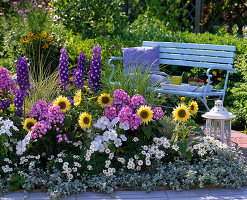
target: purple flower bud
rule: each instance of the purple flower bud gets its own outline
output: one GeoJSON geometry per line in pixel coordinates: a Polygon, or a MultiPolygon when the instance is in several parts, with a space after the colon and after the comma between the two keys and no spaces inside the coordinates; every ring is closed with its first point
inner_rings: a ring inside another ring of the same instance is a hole
{"type": "Polygon", "coordinates": [[[87,74],[86,73],[86,58],[85,54],[81,52],[79,55],[78,62],[77,70],[78,69],[80,69],[81,70],[83,75],[87,74]]]}
{"type": "Polygon", "coordinates": [[[29,72],[28,68],[27,63],[26,57],[21,57],[20,55],[17,65],[17,83],[19,86],[20,90],[25,91],[30,89],[29,72]]]}
{"type": "Polygon", "coordinates": [[[74,70],[73,78],[73,82],[75,87],[78,88],[82,89],[84,84],[83,79],[83,75],[81,70],[77,68],[77,69],[74,70]]]}
{"type": "Polygon", "coordinates": [[[89,77],[89,84],[90,88],[94,90],[94,91],[96,94],[100,87],[101,65],[101,46],[95,46],[92,51],[93,53],[91,57],[91,61],[89,77]]]}
{"type": "Polygon", "coordinates": [[[67,51],[65,49],[61,49],[60,54],[61,52],[60,57],[59,72],[60,82],[60,86],[61,84],[64,88],[65,91],[69,86],[69,79],[68,64],[68,60],[67,51]]]}

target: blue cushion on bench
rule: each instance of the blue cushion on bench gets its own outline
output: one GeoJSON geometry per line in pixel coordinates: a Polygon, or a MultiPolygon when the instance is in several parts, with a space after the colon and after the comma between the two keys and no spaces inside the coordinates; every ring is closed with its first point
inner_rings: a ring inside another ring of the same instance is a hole
{"type": "Polygon", "coordinates": [[[151,73],[152,72],[160,71],[159,68],[159,46],[155,46],[153,47],[138,47],[122,48],[123,57],[124,73],[129,73],[133,72],[133,69],[137,69],[137,68],[141,67],[142,72],[146,71],[148,67],[151,73]]]}

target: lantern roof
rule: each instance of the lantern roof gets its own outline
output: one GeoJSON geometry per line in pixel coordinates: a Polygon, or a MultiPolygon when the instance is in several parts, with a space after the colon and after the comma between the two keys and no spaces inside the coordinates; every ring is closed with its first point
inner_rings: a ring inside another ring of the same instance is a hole
{"type": "Polygon", "coordinates": [[[223,101],[221,100],[216,100],[215,102],[215,106],[208,112],[202,115],[202,117],[210,119],[225,119],[225,120],[234,118],[236,116],[226,110],[227,109],[223,107],[223,101]]]}

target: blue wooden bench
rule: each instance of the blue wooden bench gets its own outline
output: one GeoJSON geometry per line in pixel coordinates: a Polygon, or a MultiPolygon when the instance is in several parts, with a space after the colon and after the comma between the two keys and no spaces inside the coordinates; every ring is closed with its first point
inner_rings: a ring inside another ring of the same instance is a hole
{"type": "MultiPolygon", "coordinates": [[[[198,99],[202,101],[205,106],[207,110],[210,110],[207,104],[206,100],[220,99],[224,101],[225,94],[227,86],[228,77],[230,72],[236,73],[236,71],[233,67],[234,57],[236,48],[235,46],[203,44],[187,43],[160,42],[143,41],[142,46],[147,47],[159,46],[159,64],[172,65],[187,67],[194,67],[203,68],[207,69],[206,74],[208,78],[208,81],[205,87],[204,91],[196,92],[191,91],[175,90],[165,89],[161,87],[154,87],[153,89],[160,93],[170,94],[182,96],[193,97],[198,99]],[[222,89],[217,89],[207,90],[210,86],[212,77],[211,72],[216,69],[226,70],[226,76],[224,86],[222,89]]],[[[115,66],[111,61],[116,60],[122,60],[122,57],[111,57],[108,63],[113,69],[112,73],[109,80],[110,84],[114,74],[115,66]]]]}

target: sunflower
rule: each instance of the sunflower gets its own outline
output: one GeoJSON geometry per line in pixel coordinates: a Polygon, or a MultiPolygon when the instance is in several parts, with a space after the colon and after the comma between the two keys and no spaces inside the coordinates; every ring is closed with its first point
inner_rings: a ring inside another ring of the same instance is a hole
{"type": "Polygon", "coordinates": [[[24,122],[23,128],[27,131],[29,131],[27,132],[31,131],[31,129],[37,121],[33,118],[26,118],[24,122]]]}
{"type": "Polygon", "coordinates": [[[69,100],[65,97],[59,96],[53,103],[55,104],[53,105],[57,105],[59,106],[61,111],[64,113],[69,110],[70,110],[70,104],[69,100]]]}
{"type": "Polygon", "coordinates": [[[87,114],[89,113],[84,112],[80,114],[79,119],[78,121],[80,126],[82,127],[80,128],[89,128],[91,125],[92,118],[91,115],[87,114]]]}
{"type": "Polygon", "coordinates": [[[198,110],[198,105],[196,101],[192,101],[189,105],[189,109],[188,109],[191,114],[196,114],[198,110]]]}
{"type": "Polygon", "coordinates": [[[185,101],[187,99],[185,97],[181,97],[180,99],[181,101],[185,101]]]}
{"type": "Polygon", "coordinates": [[[81,101],[82,101],[81,94],[81,90],[78,90],[75,95],[74,98],[74,105],[76,106],[80,105],[81,101]]]}
{"type": "Polygon", "coordinates": [[[113,100],[110,96],[110,94],[103,93],[105,94],[102,94],[98,97],[98,101],[102,108],[103,107],[106,105],[111,105],[113,100]]]}
{"type": "Polygon", "coordinates": [[[152,120],[153,116],[153,110],[152,112],[151,107],[147,106],[142,106],[137,110],[137,114],[141,117],[143,123],[149,124],[147,123],[150,122],[152,120]]]}
{"type": "Polygon", "coordinates": [[[176,120],[185,122],[188,118],[189,118],[190,114],[187,107],[186,106],[182,104],[183,105],[181,105],[175,109],[174,110],[172,113],[175,119],[176,120]]]}

